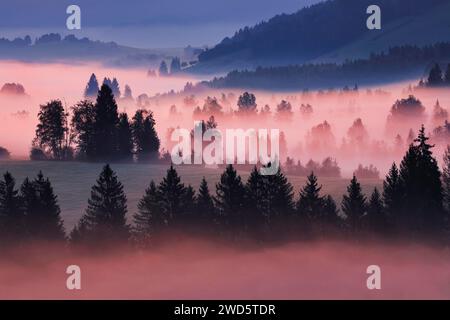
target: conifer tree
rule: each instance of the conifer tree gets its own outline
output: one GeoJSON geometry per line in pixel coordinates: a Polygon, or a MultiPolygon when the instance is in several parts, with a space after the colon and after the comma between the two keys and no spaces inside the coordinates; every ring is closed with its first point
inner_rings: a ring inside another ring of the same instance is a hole
{"type": "Polygon", "coordinates": [[[114,158],[117,154],[118,144],[117,127],[119,120],[116,101],[111,89],[108,85],[102,85],[101,89],[99,92],[95,106],[94,143],[95,153],[95,157],[97,160],[114,158]]]}
{"type": "Polygon", "coordinates": [[[343,196],[342,205],[341,205],[343,213],[346,215],[346,221],[348,225],[352,231],[356,231],[360,226],[361,218],[366,212],[367,208],[366,197],[362,193],[360,184],[354,175],[347,189],[347,194],[343,196]]]}
{"type": "Polygon", "coordinates": [[[374,188],[373,192],[371,195],[368,206],[367,213],[365,217],[366,223],[369,229],[377,233],[381,233],[386,232],[387,224],[387,220],[382,200],[381,195],[377,188],[374,188]]]}
{"type": "Polygon", "coordinates": [[[310,221],[314,221],[319,219],[322,212],[323,198],[319,196],[322,187],[318,185],[317,181],[317,177],[312,172],[307,178],[306,184],[300,192],[300,197],[297,203],[297,212],[301,217],[310,221]]]}
{"type": "Polygon", "coordinates": [[[15,187],[15,180],[9,172],[6,172],[3,176],[3,180],[0,180],[0,238],[9,238],[13,237],[16,238],[24,236],[23,221],[23,215],[20,206],[20,199],[18,191],[15,187]]]}
{"type": "Polygon", "coordinates": [[[127,205],[126,204],[127,200],[124,192],[122,183],[118,179],[116,173],[111,169],[109,165],[105,165],[102,170],[95,184],[91,190],[91,196],[88,202],[88,206],[85,213],[74,230],[71,235],[71,241],[101,246],[118,242],[126,243],[129,235],[129,227],[126,222],[127,205]]]}
{"type": "Polygon", "coordinates": [[[49,179],[45,179],[41,171],[35,180],[30,181],[27,177],[21,187],[20,197],[24,216],[24,224],[27,234],[31,239],[46,240],[50,241],[54,240],[61,241],[65,240],[65,234],[63,222],[60,216],[60,208],[57,201],[57,196],[55,195],[49,179]]]}
{"type": "Polygon", "coordinates": [[[159,200],[160,199],[156,185],[153,180],[152,180],[144,195],[140,200],[138,204],[138,212],[134,214],[133,218],[134,222],[134,236],[140,241],[145,241],[166,228],[168,223],[161,211],[159,200]]]}
{"type": "Polygon", "coordinates": [[[146,110],[140,109],[142,110],[137,110],[133,118],[132,127],[133,139],[137,156],[139,160],[153,160],[158,159],[159,154],[160,142],[155,127],[156,123],[153,117],[153,113],[146,110]]]}
{"type": "Polygon", "coordinates": [[[447,86],[450,85],[450,62],[447,66],[444,78],[444,81],[447,86]]]}
{"type": "Polygon", "coordinates": [[[221,176],[219,183],[216,184],[216,196],[213,198],[222,220],[223,224],[231,228],[231,230],[238,234],[245,229],[244,220],[245,192],[245,188],[241,180],[241,178],[237,173],[233,166],[229,164],[221,176]]]}
{"type": "Polygon", "coordinates": [[[99,85],[95,74],[93,73],[90,77],[84,92],[84,97],[87,98],[94,98],[97,96],[99,89],[99,85]]]}
{"type": "Polygon", "coordinates": [[[438,86],[442,84],[443,80],[442,71],[439,65],[439,64],[436,63],[432,68],[430,71],[428,79],[428,85],[431,86],[438,86]]]}
{"type": "Polygon", "coordinates": [[[339,215],[339,210],[335,201],[332,197],[331,195],[326,195],[323,199],[322,217],[322,221],[329,226],[340,227],[342,220],[339,215]]]}
{"type": "Polygon", "coordinates": [[[400,209],[401,210],[403,199],[403,190],[397,165],[393,163],[383,183],[383,200],[385,208],[386,213],[389,218],[394,217],[399,214],[400,209]]]}
{"type": "Polygon", "coordinates": [[[216,211],[214,205],[213,198],[210,193],[207,181],[206,181],[205,177],[203,177],[199,188],[197,198],[196,197],[195,209],[198,213],[199,221],[200,225],[206,227],[209,231],[213,230],[217,222],[216,211]]]}
{"type": "Polygon", "coordinates": [[[426,135],[423,125],[416,140],[415,138],[415,144],[410,146],[400,166],[400,177],[402,185],[404,189],[404,199],[400,219],[404,228],[408,228],[411,233],[426,233],[442,231],[444,220],[443,197],[443,189],[441,179],[441,174],[436,159],[433,157],[431,149],[435,146],[428,144],[429,139],[426,135]]]}
{"type": "Polygon", "coordinates": [[[128,119],[128,115],[126,113],[122,113],[119,115],[118,132],[118,156],[123,160],[127,160],[131,159],[133,150],[132,130],[128,119]]]}
{"type": "Polygon", "coordinates": [[[169,226],[173,225],[175,221],[179,220],[180,217],[183,213],[183,198],[186,192],[186,189],[179,176],[172,164],[167,171],[166,175],[161,182],[158,187],[159,201],[163,216],[169,226]]]}

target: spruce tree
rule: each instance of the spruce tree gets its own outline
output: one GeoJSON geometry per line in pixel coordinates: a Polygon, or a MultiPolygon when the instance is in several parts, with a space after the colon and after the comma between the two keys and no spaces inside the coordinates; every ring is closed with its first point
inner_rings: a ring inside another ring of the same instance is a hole
{"type": "Polygon", "coordinates": [[[85,89],[84,93],[84,97],[87,98],[94,98],[97,96],[99,89],[99,85],[95,74],[93,73],[90,78],[85,89]]]}
{"type": "Polygon", "coordinates": [[[450,62],[447,66],[444,78],[444,81],[447,86],[450,85],[450,62]]]}
{"type": "Polygon", "coordinates": [[[130,160],[132,157],[133,147],[132,132],[130,124],[128,119],[128,115],[126,113],[122,113],[119,115],[118,132],[118,156],[123,160],[130,160]]]}
{"type": "Polygon", "coordinates": [[[209,190],[208,184],[204,176],[199,186],[198,194],[196,200],[196,209],[198,213],[200,221],[200,224],[208,227],[211,229],[217,221],[216,220],[215,209],[212,197],[209,190]]]}
{"type": "Polygon", "coordinates": [[[152,180],[144,195],[140,200],[138,204],[138,212],[134,214],[133,218],[134,222],[134,234],[138,241],[145,241],[166,228],[168,223],[162,213],[159,199],[160,199],[156,184],[152,180]]]}
{"type": "Polygon", "coordinates": [[[237,173],[233,166],[229,164],[221,176],[219,181],[216,185],[216,194],[214,198],[214,201],[221,217],[221,223],[229,227],[231,231],[238,235],[245,230],[244,218],[245,194],[245,188],[241,180],[241,178],[237,173]]]}
{"type": "Polygon", "coordinates": [[[94,109],[95,111],[94,136],[94,140],[95,158],[98,160],[107,159],[111,159],[117,156],[118,144],[117,127],[119,120],[116,101],[110,87],[104,84],[100,89],[94,109]]]}
{"type": "Polygon", "coordinates": [[[343,213],[346,215],[346,221],[352,232],[353,231],[357,231],[360,226],[361,218],[366,212],[367,207],[366,198],[362,193],[360,184],[354,175],[347,189],[347,194],[343,196],[342,205],[341,205],[343,213]]]}
{"type": "Polygon", "coordinates": [[[404,198],[402,210],[400,217],[403,227],[407,227],[411,233],[433,233],[442,231],[444,220],[443,197],[443,189],[441,179],[441,174],[436,159],[433,157],[431,149],[435,146],[428,144],[429,139],[426,135],[423,125],[416,140],[415,138],[415,144],[410,146],[400,165],[400,177],[402,185],[404,189],[404,198]]]}
{"type": "Polygon", "coordinates": [[[156,123],[153,116],[153,113],[143,109],[137,110],[133,118],[132,127],[133,139],[137,156],[139,160],[154,160],[158,159],[159,154],[160,142],[155,127],[156,123]]]}
{"type": "Polygon", "coordinates": [[[23,215],[20,206],[20,199],[18,190],[15,187],[15,180],[9,172],[6,172],[3,176],[3,180],[0,180],[0,238],[19,238],[24,236],[23,221],[23,215]]]}
{"type": "Polygon", "coordinates": [[[389,219],[396,217],[401,209],[403,201],[403,190],[397,165],[393,163],[383,183],[383,200],[385,208],[385,211],[389,219]]]}
{"type": "Polygon", "coordinates": [[[377,188],[374,188],[373,192],[371,195],[368,206],[367,213],[365,217],[365,221],[368,229],[377,233],[382,233],[386,232],[387,224],[387,220],[382,200],[381,195],[377,188]]]}
{"type": "Polygon", "coordinates": [[[27,177],[21,187],[21,191],[20,195],[24,217],[24,225],[28,236],[33,240],[61,241],[65,241],[65,234],[63,222],[60,216],[60,208],[57,201],[57,196],[55,195],[49,179],[45,179],[41,171],[35,180],[30,181],[27,177]]]}
{"type": "Polygon", "coordinates": [[[72,233],[71,237],[72,241],[87,244],[94,246],[103,246],[109,244],[113,244],[117,242],[126,243],[129,235],[129,227],[126,222],[127,205],[126,204],[127,200],[124,192],[122,183],[118,179],[116,173],[111,169],[109,165],[105,165],[102,170],[95,184],[91,190],[91,195],[88,201],[88,206],[85,213],[72,233]]]}
{"type": "Polygon", "coordinates": [[[167,171],[166,175],[161,182],[158,187],[158,192],[160,199],[159,201],[164,218],[167,222],[167,225],[172,226],[174,222],[178,222],[183,213],[183,198],[185,194],[186,189],[179,176],[177,172],[172,165],[167,171]]]}
{"type": "Polygon", "coordinates": [[[332,197],[331,195],[326,195],[323,199],[322,216],[322,220],[326,225],[334,227],[340,227],[342,220],[339,215],[339,210],[335,201],[332,197]]]}
{"type": "Polygon", "coordinates": [[[297,211],[300,217],[309,221],[316,221],[320,218],[322,211],[323,199],[320,194],[322,187],[318,185],[317,178],[312,172],[307,178],[306,184],[300,192],[300,196],[297,205],[297,211]]]}
{"type": "Polygon", "coordinates": [[[268,212],[270,208],[268,204],[262,202],[270,200],[267,197],[268,195],[266,191],[267,189],[267,184],[264,180],[257,167],[255,166],[251,172],[245,186],[246,192],[245,208],[246,214],[256,228],[261,227],[263,223],[268,223],[268,212]]]}

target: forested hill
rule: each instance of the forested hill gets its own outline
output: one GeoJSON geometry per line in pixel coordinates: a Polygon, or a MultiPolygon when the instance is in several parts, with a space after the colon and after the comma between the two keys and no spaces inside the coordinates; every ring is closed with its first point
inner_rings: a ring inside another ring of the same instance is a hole
{"type": "Polygon", "coordinates": [[[224,76],[202,84],[215,88],[237,88],[283,90],[295,90],[318,89],[341,88],[347,86],[380,84],[420,78],[426,78],[431,67],[436,63],[445,68],[450,61],[450,42],[446,42],[424,47],[412,46],[404,46],[394,47],[385,52],[371,55],[369,59],[361,59],[349,60],[342,64],[330,63],[324,63],[269,67],[259,67],[253,71],[245,70],[241,71],[235,70],[224,76]]]}
{"type": "MultiPolygon", "coordinates": [[[[450,31],[449,17],[445,18],[438,16],[441,11],[447,11],[439,8],[449,8],[450,0],[380,0],[375,3],[382,9],[382,30],[367,30],[366,23],[368,15],[366,11],[368,6],[374,4],[372,0],[329,0],[300,10],[295,13],[278,15],[267,21],[258,24],[252,27],[246,27],[238,31],[230,38],[226,38],[214,47],[202,53],[199,58],[200,62],[192,71],[207,72],[228,71],[235,69],[254,68],[258,66],[275,66],[306,62],[334,52],[351,44],[362,40],[370,33],[372,43],[376,43],[380,47],[370,50],[375,51],[397,45],[412,44],[432,44],[438,41],[450,40],[449,33],[445,35],[444,31],[450,31]],[[416,32],[408,37],[406,30],[415,27],[418,22],[426,29],[423,33],[416,32]],[[390,36],[387,43],[380,43],[388,33],[390,36]],[[429,38],[430,43],[423,43],[422,38],[429,38]]],[[[346,56],[351,59],[355,57],[346,56]]]]}

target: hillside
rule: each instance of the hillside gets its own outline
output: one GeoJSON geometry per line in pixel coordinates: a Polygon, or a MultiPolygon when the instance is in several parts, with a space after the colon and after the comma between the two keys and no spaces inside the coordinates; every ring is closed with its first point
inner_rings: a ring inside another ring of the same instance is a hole
{"type": "Polygon", "coordinates": [[[295,13],[279,15],[251,27],[245,27],[237,32],[230,38],[223,39],[221,43],[201,54],[199,58],[200,62],[192,71],[202,73],[225,72],[234,69],[256,68],[258,66],[276,66],[316,61],[341,61],[347,58],[365,58],[372,52],[378,52],[391,46],[407,44],[427,45],[440,41],[450,40],[450,19],[449,13],[450,0],[381,0],[376,3],[382,8],[382,30],[371,31],[366,28],[366,8],[374,2],[370,0],[330,0],[302,9],[295,13]]]}

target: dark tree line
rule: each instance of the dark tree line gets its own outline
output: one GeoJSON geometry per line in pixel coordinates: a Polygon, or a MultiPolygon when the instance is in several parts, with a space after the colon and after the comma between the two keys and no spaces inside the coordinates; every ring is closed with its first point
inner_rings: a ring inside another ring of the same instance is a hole
{"type": "Polygon", "coordinates": [[[155,130],[155,121],[152,112],[145,110],[138,110],[130,121],[126,113],[119,113],[117,104],[112,90],[109,85],[103,84],[97,95],[96,101],[84,100],[72,107],[72,117],[69,124],[69,113],[65,111],[61,101],[55,100],[41,106],[38,116],[39,121],[36,131],[36,136],[31,154],[31,159],[44,159],[69,160],[73,158],[96,161],[127,160],[132,160],[135,155],[138,160],[157,160],[159,156],[160,141],[155,130]],[[75,150],[71,147],[76,144],[75,150]]]}
{"type": "MultiPolygon", "coordinates": [[[[127,222],[127,200],[123,185],[109,165],[105,166],[92,190],[86,211],[69,236],[72,243],[99,246],[117,242],[126,243],[131,240],[140,245],[146,245],[170,231],[190,232],[196,235],[222,236],[233,241],[250,238],[262,241],[285,239],[289,236],[306,237],[323,237],[342,234],[358,239],[360,235],[372,234],[381,236],[396,235],[409,238],[436,237],[440,239],[448,229],[450,205],[450,146],[445,154],[443,172],[441,173],[431,148],[423,126],[417,137],[410,146],[399,166],[393,164],[383,183],[383,190],[374,189],[369,197],[364,194],[356,176],[352,177],[339,207],[330,195],[323,195],[316,176],[311,172],[296,198],[292,185],[280,169],[275,175],[264,176],[254,167],[245,183],[232,165],[227,165],[212,193],[205,177],[201,182],[198,192],[183,183],[175,168],[171,166],[160,183],[150,182],[133,215],[133,225],[127,222]]],[[[65,234],[56,197],[49,181],[40,173],[32,182],[27,178],[18,190],[12,176],[7,172],[0,182],[0,235],[9,239],[14,236],[27,239],[64,240],[65,234]]]]}

